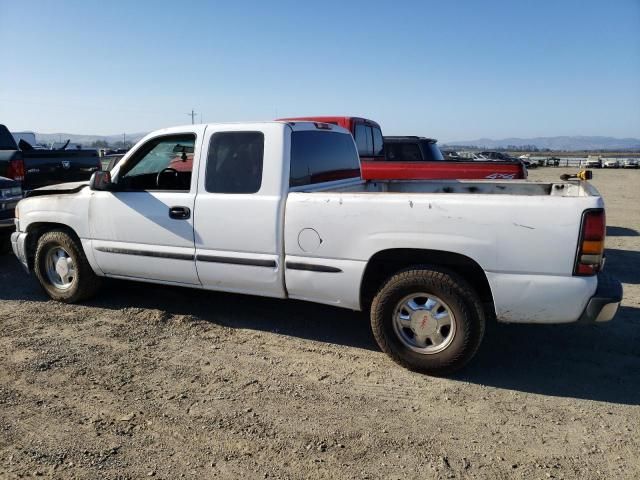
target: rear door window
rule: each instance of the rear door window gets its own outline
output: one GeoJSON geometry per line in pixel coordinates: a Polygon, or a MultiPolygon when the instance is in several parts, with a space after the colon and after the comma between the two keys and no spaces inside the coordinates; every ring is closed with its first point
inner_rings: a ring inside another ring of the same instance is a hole
{"type": "Polygon", "coordinates": [[[208,193],[255,193],[259,191],[262,181],[264,144],[264,134],[260,132],[248,132],[219,132],[212,135],[210,142],[206,170],[205,188],[208,193]]]}
{"type": "Polygon", "coordinates": [[[324,182],[360,177],[360,167],[358,155],[351,135],[337,132],[311,131],[292,131],[291,148],[290,186],[293,187],[324,182]]]}
{"type": "Polygon", "coordinates": [[[418,161],[422,160],[422,156],[418,145],[413,143],[407,143],[401,145],[401,156],[403,161],[418,161]]]}
{"type": "Polygon", "coordinates": [[[385,145],[386,160],[391,161],[406,162],[421,161],[422,157],[418,143],[400,143],[390,142],[385,145]]]}

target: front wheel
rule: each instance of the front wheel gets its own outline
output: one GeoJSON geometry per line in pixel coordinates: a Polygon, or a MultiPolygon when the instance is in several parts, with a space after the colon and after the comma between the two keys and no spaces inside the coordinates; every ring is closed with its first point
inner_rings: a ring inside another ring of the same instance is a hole
{"type": "Polygon", "coordinates": [[[36,249],[34,268],[36,276],[45,292],[54,300],[69,303],[74,303],[88,298],[95,294],[101,284],[100,279],[93,271],[79,243],[65,231],[55,230],[46,233],[39,238],[36,249]]]}
{"type": "Polygon", "coordinates": [[[469,284],[453,272],[430,267],[414,267],[398,273],[390,278],[381,288],[374,299],[371,309],[371,323],[374,336],[380,348],[399,364],[412,370],[434,375],[445,375],[460,369],[474,356],[481,343],[485,328],[485,318],[479,297],[469,284]]]}

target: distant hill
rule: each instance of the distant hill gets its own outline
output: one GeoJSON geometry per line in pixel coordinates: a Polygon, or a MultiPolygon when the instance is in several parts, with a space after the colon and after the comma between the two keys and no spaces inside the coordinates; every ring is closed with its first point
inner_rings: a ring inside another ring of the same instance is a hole
{"type": "Polygon", "coordinates": [[[640,139],[634,138],[619,138],[600,136],[558,136],[556,137],[512,138],[508,138],[497,140],[485,138],[474,140],[447,142],[445,146],[476,146],[480,148],[494,149],[495,148],[507,148],[513,146],[534,146],[540,149],[563,150],[569,151],[574,150],[640,150],[640,139]]]}
{"type": "MultiPolygon", "coordinates": [[[[89,146],[96,141],[105,141],[112,145],[122,142],[123,138],[122,134],[116,135],[82,135],[67,133],[36,133],[36,138],[38,143],[48,144],[61,141],[64,142],[69,139],[73,143],[89,146]]],[[[131,134],[126,134],[126,139],[127,143],[135,143],[146,135],[146,133],[133,133],[131,134]]]]}
{"type": "MultiPolygon", "coordinates": [[[[600,136],[558,136],[556,137],[510,138],[496,140],[485,138],[474,140],[447,142],[441,146],[445,147],[464,146],[475,146],[479,148],[493,149],[498,148],[509,148],[513,146],[534,146],[539,149],[562,150],[566,151],[581,150],[640,150],[640,139],[634,138],[619,138],[600,136]]],[[[88,146],[97,141],[105,141],[112,145],[122,143],[122,134],[116,135],[82,135],[67,133],[36,133],[37,143],[48,143],[63,141],[70,139],[72,143],[76,143],[88,146]]],[[[127,143],[135,143],[147,134],[146,133],[125,134],[127,143]]]]}

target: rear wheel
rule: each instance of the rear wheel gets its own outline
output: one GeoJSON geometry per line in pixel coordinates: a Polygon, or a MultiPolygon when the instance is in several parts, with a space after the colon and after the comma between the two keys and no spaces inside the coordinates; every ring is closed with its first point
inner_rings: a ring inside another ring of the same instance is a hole
{"type": "Polygon", "coordinates": [[[78,241],[64,231],[57,230],[46,233],[39,238],[37,245],[34,266],[35,273],[43,289],[52,299],[63,302],[72,303],[87,299],[96,293],[101,283],[100,279],[93,271],[78,241]]]}
{"type": "Polygon", "coordinates": [[[479,297],[470,285],[455,273],[433,267],[414,267],[394,275],[383,285],[374,299],[371,310],[371,322],[373,333],[380,348],[399,364],[412,370],[435,375],[449,374],[463,367],[475,354],[483,338],[485,327],[485,318],[479,297]]]}

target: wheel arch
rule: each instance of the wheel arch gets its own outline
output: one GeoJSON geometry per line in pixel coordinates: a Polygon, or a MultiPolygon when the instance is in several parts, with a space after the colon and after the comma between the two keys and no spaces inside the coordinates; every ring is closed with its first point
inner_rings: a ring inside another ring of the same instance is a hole
{"type": "Polygon", "coordinates": [[[27,235],[26,248],[26,255],[30,271],[34,268],[35,254],[38,241],[45,233],[56,230],[64,231],[77,241],[80,248],[83,248],[80,238],[73,228],[66,224],[54,222],[33,222],[27,226],[26,231],[27,235]]]}
{"type": "Polygon", "coordinates": [[[491,288],[484,270],[475,260],[463,254],[440,250],[405,248],[395,248],[380,251],[374,254],[367,263],[362,277],[360,291],[360,303],[363,311],[367,311],[370,307],[374,296],[385,281],[394,274],[409,267],[419,265],[427,265],[449,269],[464,279],[473,287],[480,297],[486,311],[493,317],[495,314],[495,310],[491,288]]]}

